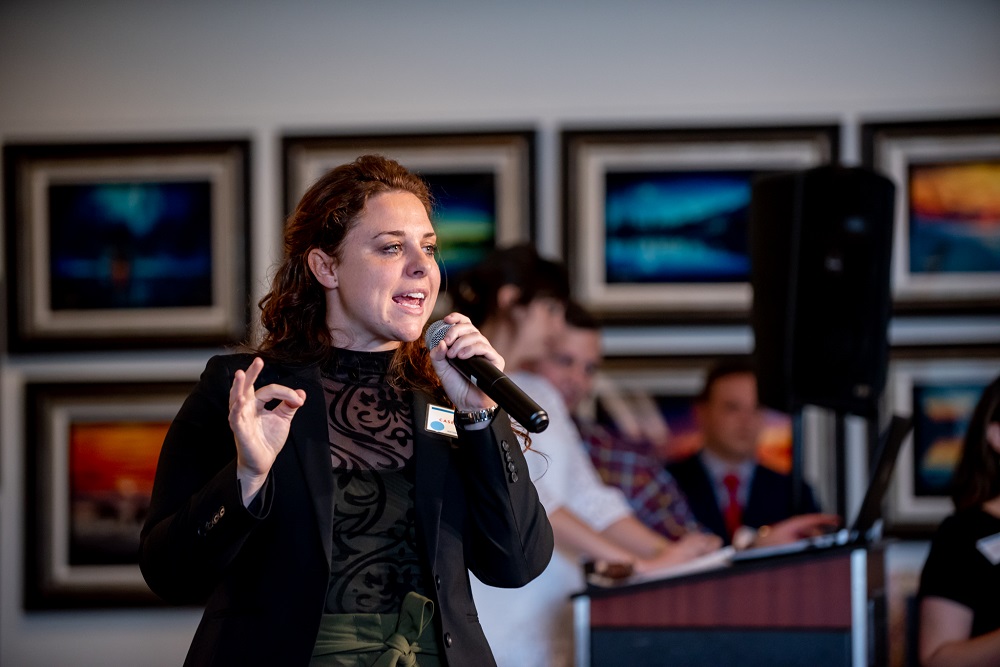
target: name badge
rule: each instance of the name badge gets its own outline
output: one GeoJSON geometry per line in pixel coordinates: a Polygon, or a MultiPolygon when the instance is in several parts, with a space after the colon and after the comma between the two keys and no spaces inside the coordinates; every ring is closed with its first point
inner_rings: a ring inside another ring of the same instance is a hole
{"type": "Polygon", "coordinates": [[[425,427],[427,431],[441,434],[456,438],[458,437],[457,430],[454,421],[454,410],[428,403],[427,416],[425,427]]]}
{"type": "Polygon", "coordinates": [[[977,549],[994,565],[1000,564],[1000,533],[979,539],[976,543],[977,549]]]}

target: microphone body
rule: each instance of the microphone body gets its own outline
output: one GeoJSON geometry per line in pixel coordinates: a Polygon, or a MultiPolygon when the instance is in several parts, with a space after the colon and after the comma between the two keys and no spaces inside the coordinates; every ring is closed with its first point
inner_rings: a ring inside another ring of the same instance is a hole
{"type": "MultiPolygon", "coordinates": [[[[467,359],[448,358],[448,362],[472,383],[493,400],[528,431],[532,433],[540,433],[549,425],[549,419],[547,413],[499,369],[482,356],[474,356],[467,359]]],[[[425,341],[429,349],[434,349],[452,326],[438,319],[429,327],[425,336],[425,341]]]]}

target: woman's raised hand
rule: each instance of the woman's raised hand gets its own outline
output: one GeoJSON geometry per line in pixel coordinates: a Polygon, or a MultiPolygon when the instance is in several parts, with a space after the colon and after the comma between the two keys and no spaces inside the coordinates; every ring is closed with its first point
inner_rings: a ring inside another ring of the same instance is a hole
{"type": "Polygon", "coordinates": [[[235,437],[237,452],[237,477],[241,481],[244,503],[248,503],[262,486],[277,456],[287,440],[290,424],[298,408],[304,404],[306,392],[275,384],[271,384],[254,391],[254,384],[264,366],[263,360],[257,356],[246,371],[236,370],[229,398],[229,423],[235,437]],[[275,400],[281,401],[277,406],[269,410],[264,406],[275,400]]]}
{"type": "Polygon", "coordinates": [[[468,317],[457,313],[452,313],[443,318],[444,322],[452,325],[436,348],[430,350],[430,358],[447,394],[458,410],[473,411],[493,407],[495,403],[448,363],[448,358],[458,358],[465,359],[480,355],[502,371],[504,367],[504,360],[480,331],[471,322],[468,317]]]}

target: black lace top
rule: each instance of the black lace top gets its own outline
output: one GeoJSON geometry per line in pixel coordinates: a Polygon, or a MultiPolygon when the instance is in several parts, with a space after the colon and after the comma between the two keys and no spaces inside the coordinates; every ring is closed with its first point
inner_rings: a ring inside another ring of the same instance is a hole
{"type": "Polygon", "coordinates": [[[423,566],[417,550],[413,455],[413,419],[410,395],[388,386],[384,379],[393,353],[338,350],[335,360],[321,371],[321,379],[327,406],[329,438],[334,484],[333,564],[326,601],[326,613],[356,613],[397,612],[403,597],[409,590],[426,595],[423,566]]]}

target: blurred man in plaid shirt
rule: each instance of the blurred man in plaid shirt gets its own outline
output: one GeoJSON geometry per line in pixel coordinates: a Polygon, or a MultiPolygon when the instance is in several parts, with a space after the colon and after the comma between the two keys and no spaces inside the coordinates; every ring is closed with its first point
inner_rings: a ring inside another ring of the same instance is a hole
{"type": "Polygon", "coordinates": [[[636,515],[644,524],[673,541],[689,531],[708,532],[698,523],[677,483],[665,469],[657,454],[653,438],[641,436],[642,428],[636,423],[632,435],[609,429],[594,421],[579,417],[577,408],[593,392],[601,357],[600,329],[596,320],[578,304],[570,303],[566,311],[566,329],[552,354],[536,366],[536,370],[545,377],[559,390],[575,420],[592,461],[605,483],[621,489],[636,515]]]}

